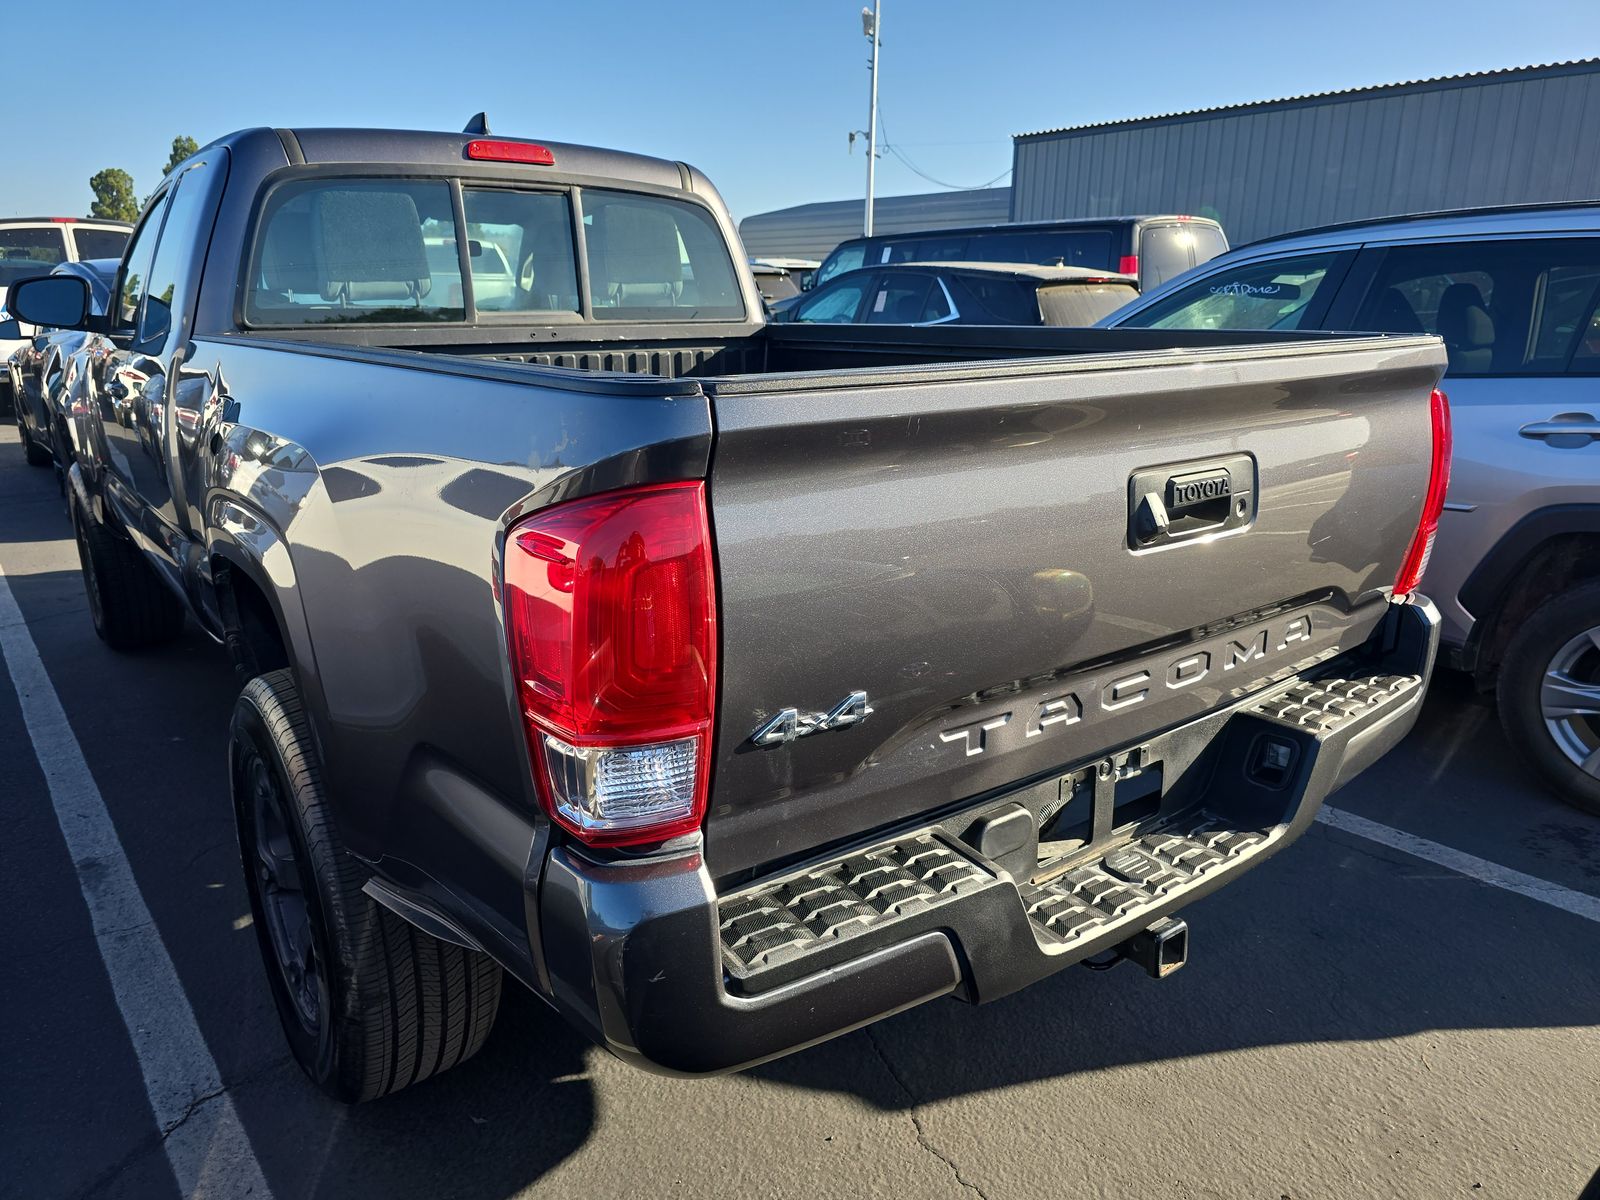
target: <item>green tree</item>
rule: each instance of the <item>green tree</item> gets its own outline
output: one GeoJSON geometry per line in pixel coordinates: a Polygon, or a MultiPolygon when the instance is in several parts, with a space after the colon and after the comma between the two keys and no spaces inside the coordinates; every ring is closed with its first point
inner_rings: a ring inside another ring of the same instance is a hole
{"type": "Polygon", "coordinates": [[[132,177],[126,171],[119,168],[107,168],[95,174],[88,183],[95,197],[88,215],[93,218],[132,222],[138,217],[139,207],[135,199],[132,177]]]}
{"type": "Polygon", "coordinates": [[[185,135],[181,135],[173,138],[169,158],[162,172],[163,176],[196,152],[200,148],[194,138],[185,135]]]}

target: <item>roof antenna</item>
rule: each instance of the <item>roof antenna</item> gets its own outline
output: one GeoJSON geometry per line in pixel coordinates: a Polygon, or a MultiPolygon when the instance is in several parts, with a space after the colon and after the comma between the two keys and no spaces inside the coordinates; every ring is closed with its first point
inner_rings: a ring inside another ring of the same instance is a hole
{"type": "Polygon", "coordinates": [[[469,135],[488,135],[490,131],[487,119],[486,112],[479,112],[470,119],[463,132],[469,135]]]}

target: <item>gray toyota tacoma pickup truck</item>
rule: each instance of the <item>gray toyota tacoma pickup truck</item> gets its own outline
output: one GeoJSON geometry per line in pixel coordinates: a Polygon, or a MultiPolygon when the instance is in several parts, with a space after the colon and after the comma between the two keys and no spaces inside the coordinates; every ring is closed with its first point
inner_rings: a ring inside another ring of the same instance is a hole
{"type": "Polygon", "coordinates": [[[1416,589],[1442,499],[1450,446],[1441,343],[1429,337],[1004,328],[768,327],[727,211],[707,179],[681,162],[465,133],[250,129],[206,146],[164,180],[130,241],[106,318],[88,317],[82,281],[59,276],[15,285],[11,305],[25,321],[89,330],[70,404],[70,506],[95,628],[119,650],[171,639],[187,616],[228,649],[243,681],[227,751],[245,875],[270,984],[294,1053],[314,1081],[346,1101],[379,1097],[461,1062],[484,1043],[508,973],[617,1055],[653,1069],[690,1074],[737,1070],[941,996],[985,1002],[1081,961],[1129,957],[1159,977],[1185,961],[1187,927],[1172,915],[1294,841],[1330,792],[1392,747],[1413,724],[1436,650],[1436,613],[1416,589]]]}

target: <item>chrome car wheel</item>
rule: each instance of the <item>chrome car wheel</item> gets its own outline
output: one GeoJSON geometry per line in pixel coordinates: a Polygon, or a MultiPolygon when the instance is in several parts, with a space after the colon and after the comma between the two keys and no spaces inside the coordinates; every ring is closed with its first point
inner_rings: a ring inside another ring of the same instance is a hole
{"type": "Polygon", "coordinates": [[[1545,669],[1540,695],[1541,716],[1552,739],[1566,758],[1590,776],[1600,777],[1600,626],[1595,626],[1569,639],[1554,655],[1545,669]]]}

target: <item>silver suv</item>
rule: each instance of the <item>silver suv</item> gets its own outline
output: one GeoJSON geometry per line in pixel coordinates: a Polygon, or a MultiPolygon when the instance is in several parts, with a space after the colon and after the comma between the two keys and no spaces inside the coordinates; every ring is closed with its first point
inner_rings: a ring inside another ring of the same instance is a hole
{"type": "Polygon", "coordinates": [[[1483,687],[1496,689],[1501,720],[1514,743],[1563,797],[1600,814],[1600,355],[1600,203],[1435,213],[1304,231],[1240,247],[1147,294],[1101,323],[1117,327],[1354,330],[1438,334],[1446,343],[1450,363],[1444,384],[1454,417],[1455,457],[1448,495],[1425,586],[1443,613],[1444,662],[1473,673],[1483,687]]]}

